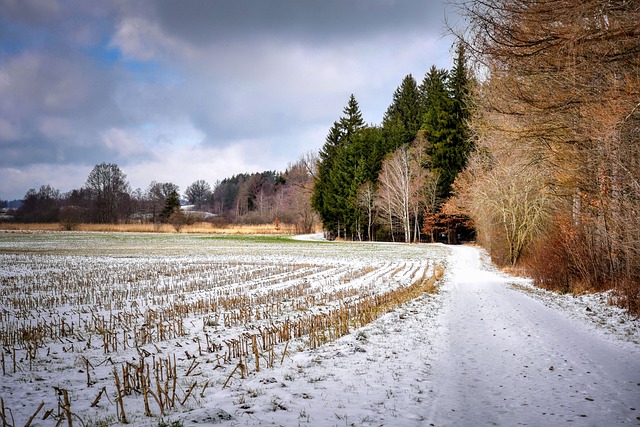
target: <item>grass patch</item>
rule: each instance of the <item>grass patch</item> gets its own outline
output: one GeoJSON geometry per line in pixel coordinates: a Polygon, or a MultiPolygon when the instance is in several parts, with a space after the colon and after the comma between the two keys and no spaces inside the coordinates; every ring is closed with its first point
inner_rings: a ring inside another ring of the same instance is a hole
{"type": "MultiPolygon", "coordinates": [[[[281,223],[277,228],[274,224],[265,224],[249,225],[242,224],[219,227],[207,222],[200,222],[190,225],[186,225],[181,229],[181,233],[192,234],[233,234],[290,235],[295,233],[295,226],[281,223]]],[[[156,225],[149,223],[95,224],[86,224],[82,223],[76,227],[75,231],[96,232],[120,232],[143,233],[177,233],[171,224],[164,224],[156,225]]],[[[0,223],[0,230],[17,231],[62,231],[61,225],[57,223],[49,223],[45,224],[41,223],[32,224],[18,223],[0,223]]]]}
{"type": "Polygon", "coordinates": [[[302,242],[294,239],[288,235],[263,235],[241,234],[220,234],[218,235],[202,237],[206,240],[231,241],[235,241],[251,243],[297,243],[302,242]]]}

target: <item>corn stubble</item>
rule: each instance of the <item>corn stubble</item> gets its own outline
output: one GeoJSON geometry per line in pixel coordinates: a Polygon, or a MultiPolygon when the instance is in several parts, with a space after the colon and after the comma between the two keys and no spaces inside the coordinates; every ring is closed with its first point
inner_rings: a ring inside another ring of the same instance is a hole
{"type": "MultiPolygon", "coordinates": [[[[2,276],[0,324],[2,377],[43,370],[55,355],[74,355],[86,376],[86,383],[55,388],[58,407],[46,409],[44,417],[71,425],[79,416],[73,413],[69,390],[96,387],[90,406],[96,408],[109,403],[122,423],[129,422],[126,403],[142,398],[145,416],[164,416],[190,404],[198,405],[207,390],[224,388],[250,375],[283,363],[295,341],[298,348],[316,348],[346,335],[426,292],[435,292],[444,270],[442,266],[425,262],[393,262],[362,266],[321,263],[274,263],[270,261],[244,261],[232,258],[222,261],[147,259],[142,262],[129,259],[100,259],[16,254],[4,258],[18,266],[29,265],[25,273],[2,276]],[[212,369],[222,372],[218,379],[207,378],[212,369]]],[[[0,406],[0,418],[4,426],[17,425],[3,399],[0,406]]],[[[30,424],[46,404],[42,403],[26,423],[30,424]]]]}

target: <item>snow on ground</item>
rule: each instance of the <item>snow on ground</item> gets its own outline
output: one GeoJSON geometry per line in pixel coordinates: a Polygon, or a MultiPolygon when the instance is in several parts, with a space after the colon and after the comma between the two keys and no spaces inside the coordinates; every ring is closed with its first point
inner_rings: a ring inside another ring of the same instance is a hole
{"type": "Polygon", "coordinates": [[[558,425],[563,424],[603,426],[628,424],[637,425],[640,419],[640,352],[638,346],[615,336],[606,335],[592,324],[581,322],[568,311],[551,308],[510,286],[515,279],[483,268],[476,248],[454,247],[449,279],[443,290],[443,305],[437,328],[441,332],[431,380],[439,386],[434,400],[430,402],[429,423],[435,425],[558,425]]]}
{"type": "MultiPolygon", "coordinates": [[[[640,351],[637,345],[623,341],[626,333],[597,330],[595,326],[571,317],[572,312],[547,307],[511,286],[527,282],[497,272],[480,260],[479,250],[469,247],[452,247],[447,279],[439,295],[425,295],[353,334],[315,351],[303,351],[286,360],[278,369],[252,378],[214,395],[208,404],[232,418],[228,425],[352,425],[356,426],[487,425],[572,425],[599,426],[640,424],[640,351]]],[[[185,415],[188,422],[201,422],[212,409],[201,409],[185,415]]]]}
{"type": "Polygon", "coordinates": [[[320,232],[320,233],[305,234],[292,236],[293,239],[299,241],[326,241],[325,236],[324,238],[324,233],[320,232]]]}
{"type": "MultiPolygon", "coordinates": [[[[350,335],[316,350],[299,352],[285,358],[284,363],[274,369],[236,384],[211,396],[204,405],[234,416],[229,425],[296,425],[300,424],[324,426],[341,425],[418,425],[425,420],[425,406],[433,397],[433,386],[430,376],[434,346],[431,327],[438,309],[439,298],[425,295],[350,335]]],[[[185,422],[200,423],[212,409],[199,409],[185,415],[185,422]]]]}
{"type": "MultiPolygon", "coordinates": [[[[243,239],[213,246],[193,237],[143,237],[114,236],[102,242],[101,263],[130,268],[141,260],[122,256],[123,247],[154,254],[148,262],[168,265],[161,275],[166,286],[179,287],[181,282],[168,280],[169,265],[179,261],[194,268],[214,261],[226,264],[228,270],[258,266],[260,272],[270,265],[301,266],[304,276],[290,279],[326,290],[331,287],[392,288],[392,282],[410,280],[422,258],[448,265],[438,294],[425,294],[344,337],[311,351],[303,339],[291,340],[286,351],[279,345],[275,367],[248,374],[248,378],[230,377],[233,366],[218,366],[211,356],[199,357],[192,379],[212,381],[210,388],[197,390],[181,409],[166,415],[163,419],[189,425],[268,425],[359,426],[572,425],[585,426],[640,425],[640,336],[638,322],[606,304],[606,296],[570,297],[537,290],[525,279],[511,277],[492,268],[484,251],[468,246],[418,245],[363,245],[351,243],[316,243],[323,235],[310,235],[295,243],[253,243],[243,239]],[[368,266],[378,268],[348,281],[349,274],[368,266]],[[174,254],[166,259],[164,251],[174,254]],[[228,388],[222,385],[229,378],[228,388]]],[[[54,385],[74,389],[72,406],[87,426],[117,424],[112,384],[109,397],[98,405],[102,412],[91,411],[88,405],[100,388],[72,387],[71,378],[85,380],[81,355],[61,351],[69,342],[57,345],[51,364],[41,365],[42,372],[25,372],[0,376],[0,394],[23,423],[54,385]]],[[[31,247],[48,254],[52,247],[66,254],[85,244],[96,246],[92,236],[70,235],[68,243],[48,242],[46,235],[27,241],[0,242],[0,253],[13,246],[19,253],[31,247]]],[[[194,318],[191,339],[173,339],[158,344],[156,357],[196,352],[192,338],[205,326],[194,318]]],[[[158,418],[143,417],[140,397],[126,399],[133,425],[157,426],[158,418]]],[[[266,275],[256,282],[274,281],[272,289],[287,286],[286,275],[266,275]]],[[[21,267],[0,265],[6,277],[21,274],[21,267]]],[[[42,422],[38,417],[32,425],[56,425],[51,418],[42,422]]],[[[65,265],[77,267],[76,257],[64,258],[65,265]]],[[[130,360],[130,355],[114,354],[114,360],[130,360]]],[[[190,382],[182,382],[182,394],[190,382]]],[[[104,360],[104,354],[91,360],[104,360]]],[[[104,381],[112,381],[107,372],[104,381]]]]}

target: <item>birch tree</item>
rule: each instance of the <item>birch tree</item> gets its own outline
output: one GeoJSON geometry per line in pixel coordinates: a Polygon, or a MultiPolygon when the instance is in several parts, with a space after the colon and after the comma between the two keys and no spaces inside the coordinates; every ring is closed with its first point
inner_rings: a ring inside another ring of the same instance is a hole
{"type": "Polygon", "coordinates": [[[376,206],[375,202],[376,198],[376,192],[375,185],[371,181],[367,181],[359,187],[357,203],[360,209],[364,211],[367,221],[367,240],[371,241],[373,240],[372,229],[376,216],[376,206]]]}
{"type": "Polygon", "coordinates": [[[419,235],[419,215],[423,201],[420,196],[422,190],[426,184],[426,171],[422,163],[424,148],[415,142],[411,145],[402,145],[383,161],[382,170],[379,176],[378,189],[379,196],[376,205],[389,220],[389,224],[392,231],[394,222],[399,223],[403,232],[405,242],[413,242],[419,235]]]}

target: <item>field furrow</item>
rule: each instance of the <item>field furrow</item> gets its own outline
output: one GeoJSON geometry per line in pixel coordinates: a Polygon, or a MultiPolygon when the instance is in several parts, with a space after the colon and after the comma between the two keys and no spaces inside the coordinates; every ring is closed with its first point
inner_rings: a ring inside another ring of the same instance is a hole
{"type": "Polygon", "coordinates": [[[66,416],[66,406],[79,418],[114,417],[121,422],[144,416],[162,416],[197,406],[207,393],[277,364],[294,352],[320,346],[350,333],[425,292],[432,291],[443,270],[446,251],[443,247],[378,244],[348,244],[235,239],[216,239],[200,237],[74,233],[67,234],[45,233],[32,235],[0,235],[0,334],[2,374],[0,396],[16,418],[24,422],[42,401],[54,425],[66,416]]]}

